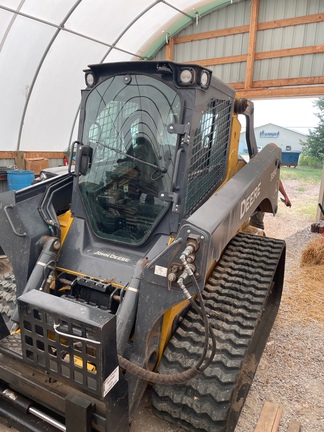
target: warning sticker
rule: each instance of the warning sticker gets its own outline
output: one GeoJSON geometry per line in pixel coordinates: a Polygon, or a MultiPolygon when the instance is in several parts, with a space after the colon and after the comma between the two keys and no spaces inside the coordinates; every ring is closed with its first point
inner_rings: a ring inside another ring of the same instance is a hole
{"type": "Polygon", "coordinates": [[[166,267],[158,266],[156,264],[154,271],[155,274],[160,276],[167,277],[167,269],[166,267]]]}
{"type": "Polygon", "coordinates": [[[103,384],[103,396],[105,397],[115,385],[119,380],[119,366],[117,366],[115,370],[107,377],[103,384]]]}

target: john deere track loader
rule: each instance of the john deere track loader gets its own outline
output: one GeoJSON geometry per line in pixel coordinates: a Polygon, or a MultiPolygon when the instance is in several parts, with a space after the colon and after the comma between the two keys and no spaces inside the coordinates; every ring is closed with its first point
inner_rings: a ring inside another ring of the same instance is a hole
{"type": "Polygon", "coordinates": [[[258,154],[253,132],[253,104],[245,99],[237,99],[234,90],[212,76],[210,71],[199,66],[162,61],[115,63],[90,66],[85,72],[86,87],[82,92],[78,140],[71,146],[69,174],[53,178],[21,190],[2,193],[0,197],[1,245],[12,266],[13,272],[5,275],[1,283],[0,416],[23,431],[124,432],[128,430],[147,385],[152,385],[152,404],[156,414],[190,431],[233,431],[241,410],[278,309],[283,282],[285,247],[284,241],[245,233],[249,218],[255,211],[276,212],[280,167],[280,150],[269,144],[258,154]],[[238,154],[240,128],[238,113],[245,116],[250,161],[246,163],[238,154]]]}

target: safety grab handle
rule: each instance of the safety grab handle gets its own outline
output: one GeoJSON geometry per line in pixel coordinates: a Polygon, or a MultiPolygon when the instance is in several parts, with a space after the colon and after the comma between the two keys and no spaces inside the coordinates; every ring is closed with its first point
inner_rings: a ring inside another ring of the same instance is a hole
{"type": "Polygon", "coordinates": [[[27,236],[26,232],[22,233],[18,233],[14,226],[13,221],[12,221],[8,212],[8,209],[11,208],[12,210],[13,206],[12,204],[11,204],[4,207],[4,211],[10,225],[15,235],[16,235],[20,237],[25,237],[27,236]]]}
{"type": "Polygon", "coordinates": [[[68,338],[72,338],[78,340],[100,345],[101,343],[102,342],[91,339],[75,335],[63,332],[58,330],[58,329],[60,326],[59,322],[58,324],[54,323],[53,326],[54,332],[59,335],[68,338]]]}

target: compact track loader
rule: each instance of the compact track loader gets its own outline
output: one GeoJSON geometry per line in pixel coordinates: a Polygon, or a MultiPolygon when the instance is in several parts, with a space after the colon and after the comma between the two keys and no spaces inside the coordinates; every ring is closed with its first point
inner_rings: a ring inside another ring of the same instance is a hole
{"type": "Polygon", "coordinates": [[[202,66],[149,61],[92,65],[85,72],[86,87],[82,92],[78,139],[71,145],[69,174],[55,177],[21,190],[0,194],[0,243],[12,266],[12,272],[5,275],[0,284],[1,324],[0,359],[0,416],[22,431],[127,432],[147,385],[152,385],[152,402],[155,413],[189,431],[233,431],[243,405],[279,306],[284,274],[285,246],[284,241],[247,233],[249,218],[256,210],[276,214],[281,150],[269,144],[258,153],[253,132],[253,105],[249,100],[236,98],[235,91],[202,66]],[[249,159],[248,163],[238,155],[240,129],[238,114],[245,116],[249,159]]]}

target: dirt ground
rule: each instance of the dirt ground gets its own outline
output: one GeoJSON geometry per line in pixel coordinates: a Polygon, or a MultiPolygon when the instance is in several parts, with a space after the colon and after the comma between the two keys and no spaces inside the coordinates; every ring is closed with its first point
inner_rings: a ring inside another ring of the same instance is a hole
{"type": "MultiPolygon", "coordinates": [[[[277,403],[283,410],[278,432],[287,432],[290,420],[300,421],[303,432],[324,432],[324,367],[323,356],[324,348],[323,335],[324,331],[323,306],[324,266],[308,269],[301,269],[299,264],[302,251],[314,238],[320,238],[320,234],[311,233],[310,228],[315,219],[316,210],[315,205],[313,217],[301,214],[301,209],[309,202],[318,202],[319,185],[300,187],[297,181],[286,181],[285,186],[292,203],[292,208],[287,208],[280,202],[277,217],[266,215],[265,222],[267,236],[285,239],[287,245],[286,268],[284,290],[279,313],[262,358],[235,432],[253,432],[265,401],[277,403]],[[313,279],[312,291],[305,296],[308,281],[313,279]]],[[[183,429],[159,419],[152,414],[150,402],[150,389],[145,394],[132,425],[131,432],[181,432],[183,429]]],[[[10,431],[3,426],[1,432],[10,431]]]]}

